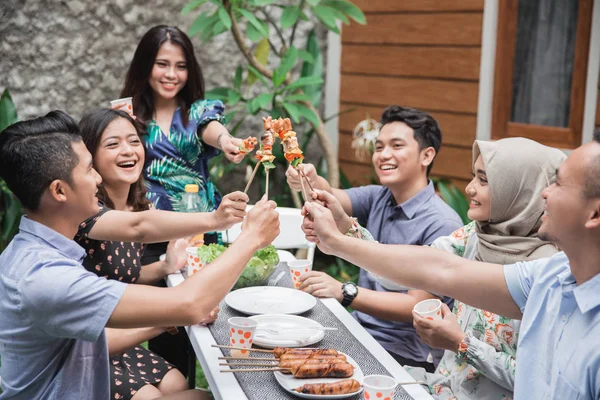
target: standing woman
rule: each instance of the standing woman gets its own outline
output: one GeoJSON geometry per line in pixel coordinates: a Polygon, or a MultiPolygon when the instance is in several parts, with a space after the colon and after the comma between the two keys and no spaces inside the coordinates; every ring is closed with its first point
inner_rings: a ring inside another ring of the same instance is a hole
{"type": "MultiPolygon", "coordinates": [[[[147,188],[147,197],[157,209],[178,211],[179,203],[186,184],[197,184],[204,211],[212,211],[218,207],[222,198],[209,178],[208,160],[222,151],[230,162],[240,163],[244,156],[238,148],[242,140],[232,137],[222,123],[224,107],[222,102],[204,98],[204,80],[200,66],[195,56],[193,46],[188,36],[175,26],[158,25],[146,32],[139,43],[127,73],[121,97],[132,97],[134,114],[145,130],[146,161],[143,172],[147,188]]],[[[174,337],[164,335],[150,342],[150,348],[175,364],[186,375],[188,368],[188,341],[181,329],[180,334],[174,337]]],[[[143,260],[144,264],[157,261],[159,256],[166,252],[166,243],[148,246],[143,260]]],[[[217,234],[205,235],[205,243],[217,242],[217,234]]]]}

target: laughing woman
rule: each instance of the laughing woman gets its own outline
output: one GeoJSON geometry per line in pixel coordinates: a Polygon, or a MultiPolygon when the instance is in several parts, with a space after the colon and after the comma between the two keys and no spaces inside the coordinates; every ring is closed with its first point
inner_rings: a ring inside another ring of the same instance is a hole
{"type": "MultiPolygon", "coordinates": [[[[102,178],[102,182],[98,189],[98,198],[102,205],[99,214],[82,223],[76,239],[86,251],[87,255],[83,263],[86,268],[100,276],[129,283],[152,283],[181,268],[185,263],[185,253],[181,254],[186,241],[178,241],[168,249],[166,260],[142,266],[141,261],[145,245],[139,241],[155,242],[211,230],[227,228],[233,220],[242,220],[247,196],[240,193],[234,193],[225,197],[219,209],[212,213],[181,214],[150,209],[150,203],[146,198],[142,172],[145,156],[140,134],[133,119],[124,111],[98,110],[85,115],[80,123],[82,139],[93,157],[93,165],[102,178]],[[137,217],[138,225],[152,226],[149,233],[142,235],[128,233],[132,218],[137,217]],[[236,215],[230,219],[226,214],[236,215]]],[[[151,399],[186,390],[188,386],[182,374],[164,359],[136,344],[162,333],[165,329],[152,328],[144,330],[111,330],[108,334],[111,357],[111,397],[115,399],[129,399],[140,400],[151,399]]],[[[205,322],[212,322],[217,315],[214,311],[205,322]]]]}

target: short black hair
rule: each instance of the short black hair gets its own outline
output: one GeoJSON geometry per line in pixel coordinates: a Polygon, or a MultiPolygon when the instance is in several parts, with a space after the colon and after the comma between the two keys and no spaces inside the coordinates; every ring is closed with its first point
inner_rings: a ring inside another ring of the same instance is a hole
{"type": "MultiPolygon", "coordinates": [[[[435,151],[434,161],[440,149],[442,142],[442,134],[438,122],[428,113],[412,108],[393,105],[385,109],[382,114],[380,122],[382,127],[387,124],[395,122],[403,122],[414,130],[414,138],[419,144],[419,151],[429,147],[433,147],[435,151]]],[[[427,177],[433,165],[433,160],[427,169],[427,177]]]]}
{"type": "MultiPolygon", "coordinates": [[[[600,198],[600,157],[596,157],[588,167],[586,171],[585,181],[583,193],[586,198],[591,199],[596,198],[600,198]]],[[[597,128],[593,136],[593,141],[598,144],[600,144],[600,128],[597,128]]]]}
{"type": "Polygon", "coordinates": [[[44,116],[29,120],[18,122],[8,127],[0,133],[0,176],[5,180],[7,185],[26,209],[33,211],[38,209],[42,195],[52,181],[59,179],[72,185],[72,171],[77,166],[79,159],[72,146],[72,142],[81,142],[78,125],[68,114],[62,111],[52,111],[44,116]]]}

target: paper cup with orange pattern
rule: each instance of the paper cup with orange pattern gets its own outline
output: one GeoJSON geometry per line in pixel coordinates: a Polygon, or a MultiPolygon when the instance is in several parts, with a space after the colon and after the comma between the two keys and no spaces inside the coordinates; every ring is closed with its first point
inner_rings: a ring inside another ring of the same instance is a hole
{"type": "MultiPolygon", "coordinates": [[[[251,348],[255,331],[258,324],[258,322],[252,319],[244,317],[233,317],[228,319],[229,326],[230,346],[240,348],[251,348]]],[[[232,357],[249,357],[250,352],[248,350],[238,349],[231,349],[230,353],[232,357]]]]}
{"type": "Polygon", "coordinates": [[[127,98],[123,98],[110,101],[111,109],[116,109],[114,108],[118,106],[117,110],[125,111],[126,112],[131,116],[133,116],[133,112],[132,97],[125,97],[127,98]]]}
{"type": "Polygon", "coordinates": [[[202,259],[198,255],[198,247],[188,247],[186,249],[187,257],[186,266],[181,270],[186,273],[188,277],[199,271],[206,265],[202,259]]]}
{"type": "Polygon", "coordinates": [[[394,378],[384,375],[370,375],[363,378],[363,386],[364,390],[363,395],[365,400],[390,400],[394,399],[394,395],[397,382],[394,378]]]}
{"type": "Polygon", "coordinates": [[[312,270],[312,262],[308,260],[296,260],[292,261],[288,261],[288,265],[292,279],[293,284],[294,288],[298,289],[300,285],[299,279],[303,274],[308,272],[312,270]]]}
{"type": "Polygon", "coordinates": [[[414,311],[425,318],[431,320],[442,320],[442,313],[441,308],[442,302],[438,299],[428,299],[420,302],[415,305],[414,311]]]}

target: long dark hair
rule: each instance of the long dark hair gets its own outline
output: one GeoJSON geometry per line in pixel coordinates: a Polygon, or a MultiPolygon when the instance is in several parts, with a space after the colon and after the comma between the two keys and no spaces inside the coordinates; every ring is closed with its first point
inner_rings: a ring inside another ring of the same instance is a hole
{"type": "Polygon", "coordinates": [[[201,68],[195,56],[192,43],[188,36],[178,28],[173,26],[160,25],[152,28],[144,34],[138,45],[128,70],[123,88],[121,92],[121,97],[133,97],[134,114],[145,127],[151,119],[154,109],[154,101],[152,89],[148,82],[160,46],[167,41],[181,48],[185,57],[188,75],[186,84],[177,95],[184,125],[188,123],[188,112],[191,105],[194,101],[204,98],[204,81],[201,68]]]}
{"type": "MultiPolygon", "coordinates": [[[[125,111],[106,109],[99,109],[87,113],[81,120],[79,124],[82,138],[89,152],[95,157],[102,135],[105,130],[111,122],[118,118],[123,118],[130,122],[135,129],[138,135],[141,139],[143,131],[139,125],[125,111]]],[[[127,202],[132,207],[134,211],[143,211],[149,209],[150,203],[146,198],[146,189],[142,173],[136,182],[130,186],[127,202]]],[[[114,203],[110,198],[102,183],[98,188],[98,199],[110,208],[114,209],[114,203]]]]}

